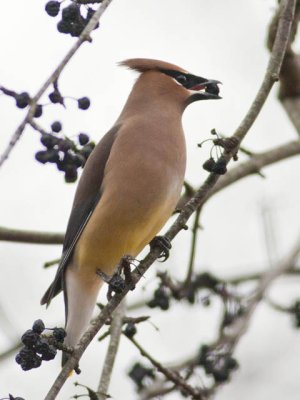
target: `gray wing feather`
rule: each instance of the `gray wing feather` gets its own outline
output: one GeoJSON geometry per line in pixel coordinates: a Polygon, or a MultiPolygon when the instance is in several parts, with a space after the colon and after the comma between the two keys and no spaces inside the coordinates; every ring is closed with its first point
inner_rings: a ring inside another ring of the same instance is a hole
{"type": "Polygon", "coordinates": [[[89,220],[95,208],[101,197],[101,188],[106,164],[117,133],[121,125],[116,125],[105,135],[97,145],[91,154],[86,164],[77,188],[64,240],[62,257],[54,280],[44,295],[41,300],[41,304],[45,304],[49,305],[51,301],[60,291],[64,289],[64,278],[65,270],[72,256],[73,251],[78,240],[89,220]]]}

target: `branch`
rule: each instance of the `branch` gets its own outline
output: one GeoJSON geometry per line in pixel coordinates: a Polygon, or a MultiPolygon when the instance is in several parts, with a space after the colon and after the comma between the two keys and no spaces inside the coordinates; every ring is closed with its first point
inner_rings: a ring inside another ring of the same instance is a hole
{"type": "Polygon", "coordinates": [[[20,242],[24,243],[41,244],[63,244],[64,234],[60,233],[52,233],[48,232],[32,231],[0,227],[0,241],[20,242]]]}
{"type": "Polygon", "coordinates": [[[37,103],[40,98],[45,92],[49,86],[55,82],[59,77],[61,73],[77,51],[85,41],[91,41],[90,34],[106,9],[113,0],[103,0],[103,1],[90,20],[81,34],[78,39],[68,52],[63,59],[58,65],[54,71],[41,87],[31,101],[28,111],[24,119],[13,134],[7,147],[3,153],[0,157],[0,168],[8,157],[13,149],[20,138],[27,124],[31,122],[34,115],[37,103]]]}
{"type": "Polygon", "coordinates": [[[108,397],[107,393],[108,391],[111,376],[119,344],[121,333],[122,333],[123,319],[126,309],[126,304],[125,300],[123,300],[113,314],[112,321],[110,328],[110,342],[107,351],[98,388],[98,400],[106,400],[108,397]]]}
{"type": "Polygon", "coordinates": [[[172,382],[183,390],[188,394],[194,399],[202,400],[206,399],[206,397],[204,389],[196,389],[189,385],[183,377],[179,375],[179,373],[168,368],[163,366],[161,363],[156,360],[133,338],[128,338],[139,350],[142,356],[146,357],[150,361],[152,365],[156,367],[158,371],[162,373],[168,380],[172,382]]]}

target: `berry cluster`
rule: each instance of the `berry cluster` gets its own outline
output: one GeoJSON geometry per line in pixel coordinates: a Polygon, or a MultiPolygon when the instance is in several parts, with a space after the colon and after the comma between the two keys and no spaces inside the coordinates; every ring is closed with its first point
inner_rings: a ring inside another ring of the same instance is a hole
{"type": "MultiPolygon", "coordinates": [[[[82,15],[82,11],[80,1],[74,2],[73,1],[67,6],[61,9],[61,2],[57,1],[48,1],[46,4],[45,9],[48,15],[52,17],[56,17],[61,11],[61,20],[57,23],[57,28],[60,33],[69,34],[73,37],[79,37],[82,32],[92,17],[95,12],[94,8],[88,7],[85,15],[86,16],[82,15]]],[[[84,4],[93,3],[95,2],[91,0],[92,1],[85,1],[84,4]]],[[[100,26],[98,22],[94,29],[96,29],[100,26]]]]}
{"type": "Polygon", "coordinates": [[[152,299],[146,304],[151,308],[159,307],[162,310],[167,310],[169,309],[170,301],[169,296],[167,292],[167,289],[162,285],[161,284],[158,288],[158,289],[155,290],[153,299],[152,299]]]}
{"type": "Polygon", "coordinates": [[[128,375],[134,382],[136,384],[139,391],[143,389],[146,385],[146,381],[150,379],[151,380],[155,378],[154,369],[145,367],[141,364],[139,363],[135,363],[128,375]]]}
{"type": "Polygon", "coordinates": [[[203,367],[207,375],[212,375],[216,382],[224,382],[228,380],[232,371],[238,368],[238,364],[236,360],[228,353],[223,352],[219,352],[213,349],[206,345],[203,345],[200,350],[198,360],[198,364],[203,367]]]}
{"type": "Polygon", "coordinates": [[[133,336],[137,333],[137,329],[135,323],[133,322],[128,322],[126,325],[125,329],[124,330],[124,334],[129,338],[133,338],[133,336]]]}
{"type": "Polygon", "coordinates": [[[62,124],[58,121],[54,121],[51,126],[51,133],[42,133],[40,141],[46,149],[38,151],[35,155],[36,160],[42,164],[51,163],[56,164],[58,170],[64,172],[65,180],[68,183],[76,181],[78,176],[77,168],[84,167],[85,163],[95,146],[94,142],[90,142],[89,136],[81,132],[78,136],[78,144],[66,137],[60,137],[57,135],[62,129],[62,124]]]}
{"type": "MultiPolygon", "coordinates": [[[[41,365],[42,361],[48,361],[54,359],[56,355],[57,351],[56,347],[48,342],[50,337],[41,336],[45,329],[46,329],[43,321],[39,319],[35,321],[31,329],[28,330],[22,335],[21,340],[24,345],[16,356],[15,361],[20,365],[22,369],[26,371],[35,368],[37,368],[41,365]]],[[[53,328],[53,336],[54,342],[63,343],[66,334],[63,328],[53,328]]]]}

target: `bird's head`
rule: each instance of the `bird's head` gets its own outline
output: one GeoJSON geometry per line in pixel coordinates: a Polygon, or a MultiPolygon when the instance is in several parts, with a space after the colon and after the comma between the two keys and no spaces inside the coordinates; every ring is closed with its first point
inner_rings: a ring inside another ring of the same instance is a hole
{"type": "Polygon", "coordinates": [[[141,73],[142,75],[149,72],[154,72],[157,81],[164,81],[170,90],[170,91],[179,92],[184,99],[185,106],[195,101],[201,100],[218,99],[222,99],[219,95],[219,88],[218,86],[221,82],[217,80],[209,79],[194,75],[183,69],[173,64],[158,60],[137,58],[135,59],[129,59],[120,63],[120,65],[126,66],[141,73]],[[164,77],[167,77],[167,81],[164,77]]]}

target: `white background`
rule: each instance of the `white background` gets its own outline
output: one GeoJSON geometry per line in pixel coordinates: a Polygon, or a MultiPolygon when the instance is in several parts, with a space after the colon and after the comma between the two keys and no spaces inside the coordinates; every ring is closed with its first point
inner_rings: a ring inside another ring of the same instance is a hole
{"type": "MultiPolygon", "coordinates": [[[[100,28],[93,33],[93,44],[84,44],[63,73],[59,82],[62,94],[76,97],[89,96],[93,104],[88,111],[78,111],[75,102],[67,101],[67,111],[58,105],[45,108],[43,117],[39,121],[47,128],[56,119],[63,122],[64,132],[71,136],[80,132],[87,132],[97,141],[112,126],[126,99],[135,78],[135,74],[117,66],[117,61],[132,57],[150,57],[172,62],[198,75],[223,81],[221,92],[224,100],[193,103],[183,117],[188,149],[187,181],[198,186],[207,174],[201,167],[210,149],[209,143],[201,150],[196,144],[208,137],[212,127],[226,135],[232,134],[247,110],[261,82],[269,57],[265,47],[266,27],[278,2],[269,0],[155,0],[114,0],[102,18],[100,28]]],[[[250,177],[217,195],[206,205],[202,215],[196,266],[198,271],[206,270],[223,277],[269,268],[263,231],[262,210],[267,209],[275,234],[271,257],[275,260],[287,253],[299,234],[299,160],[295,158],[264,170],[267,178],[250,177]]],[[[237,349],[236,356],[241,365],[230,383],[218,392],[217,400],[241,399],[246,400],[284,399],[291,400],[299,397],[300,332],[292,328],[292,319],[261,305],[255,315],[250,328],[237,349]]],[[[49,231],[64,231],[76,185],[66,184],[53,165],[40,165],[34,159],[34,153],[41,147],[37,133],[27,129],[8,160],[0,171],[1,204],[0,221],[2,226],[49,231]]],[[[44,12],[44,1],[2,1],[0,17],[1,42],[0,83],[9,88],[34,94],[74,42],[73,38],[58,33],[56,29],[57,18],[51,18],[44,12]]],[[[0,247],[0,305],[10,322],[2,322],[3,333],[0,332],[0,352],[4,351],[38,318],[42,318],[49,327],[63,324],[63,301],[60,295],[47,311],[39,305],[40,298],[54,276],[55,267],[46,271],[42,267],[43,262],[59,257],[61,246],[25,245],[1,242],[0,247]]],[[[139,328],[137,339],[162,362],[178,361],[194,352],[200,345],[213,340],[220,310],[216,301],[207,309],[199,305],[191,308],[182,303],[166,313],[156,309],[150,321],[160,328],[158,332],[148,322],[139,328]]],[[[60,370],[60,359],[45,364],[39,369],[24,373],[12,358],[0,364],[0,399],[10,393],[21,396],[28,400],[39,400],[43,398],[60,370]]],[[[296,138],[296,134],[277,100],[275,87],[244,144],[253,151],[262,151],[296,138]]],[[[183,232],[175,239],[170,259],[164,264],[157,264],[148,273],[137,291],[129,296],[129,303],[149,295],[144,292],[155,288],[155,269],[170,269],[175,277],[182,278],[185,274],[191,236],[190,232],[183,232]]],[[[133,385],[124,374],[139,357],[138,352],[128,342],[123,337],[110,390],[114,399],[137,399],[133,385]]],[[[80,382],[96,389],[107,343],[91,345],[81,361],[82,375],[78,377],[80,382]]],[[[12,133],[25,114],[14,107],[14,100],[0,95],[0,151],[4,150],[12,133]]],[[[278,280],[269,295],[282,304],[289,304],[299,296],[299,280],[295,278],[278,280]]],[[[82,392],[73,386],[76,376],[68,380],[58,398],[64,400],[82,392]]],[[[150,314],[149,309],[134,314],[150,314]]],[[[178,393],[168,398],[180,399],[178,393]]]]}

